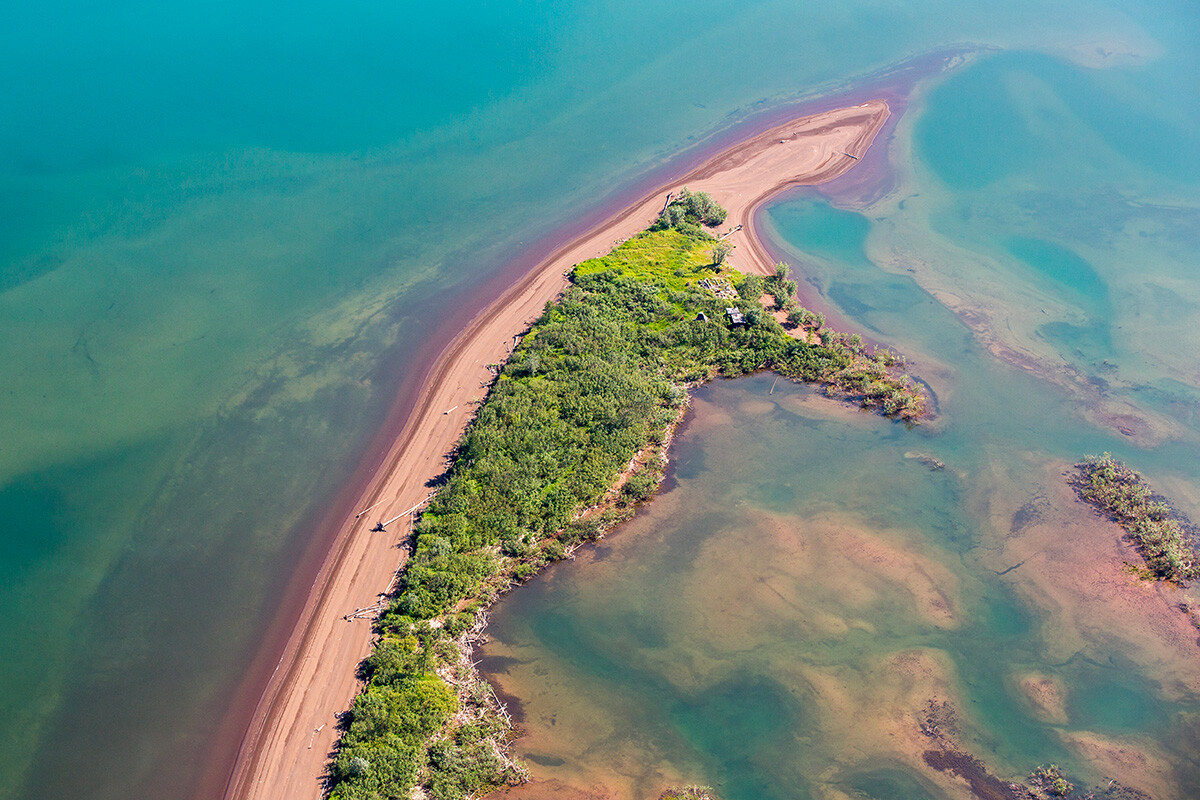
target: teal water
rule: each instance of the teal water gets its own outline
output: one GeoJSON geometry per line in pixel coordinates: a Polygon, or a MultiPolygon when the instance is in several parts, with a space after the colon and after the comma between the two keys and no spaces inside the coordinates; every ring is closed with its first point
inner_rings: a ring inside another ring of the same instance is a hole
{"type": "MultiPolygon", "coordinates": [[[[1159,239],[1154,276],[1110,288],[1110,297],[1153,302],[1153,317],[1186,333],[1193,307],[1186,276],[1167,256],[1188,246],[1189,163],[1152,154],[1108,115],[1128,105],[1152,113],[1169,127],[1147,131],[1160,151],[1194,119],[1187,101],[1188,29],[1173,24],[1188,7],[1021,2],[976,9],[945,1],[910,4],[761,2],[679,6],[665,2],[397,4],[87,4],[61,0],[0,10],[0,206],[0,541],[0,708],[7,722],[0,743],[0,797],[182,797],[194,790],[217,728],[294,571],[320,542],[313,528],[364,457],[394,398],[411,397],[429,357],[524,247],[608,200],[674,155],[758,111],[842,91],[915,56],[976,44],[1037,51],[1073,98],[1099,83],[1110,92],[1109,109],[1074,101],[1065,110],[1094,126],[1096,145],[1131,152],[1124,174],[1145,176],[1132,203],[1144,202],[1147,182],[1170,181],[1172,197],[1147,219],[1110,200],[1074,194],[1082,250],[1053,231],[1009,231],[1003,239],[942,207],[913,204],[922,233],[938,229],[1003,261],[1006,243],[1028,238],[1071,250],[1110,283],[1121,253],[1099,258],[1087,234],[1094,215],[1159,239]],[[1101,50],[1136,68],[1079,71],[1060,59],[1096,60],[1101,50]]],[[[1122,333],[1119,394],[1195,426],[1198,396],[1178,356],[1144,369],[1133,359],[1148,343],[1122,333]]],[[[1037,340],[1106,346],[1091,317],[1065,316],[1037,340]]],[[[864,275],[840,294],[876,308],[908,300],[871,281],[864,275]]],[[[1013,199],[1021,177],[1010,168],[993,180],[1013,199]]]]}
{"type": "Polygon", "coordinates": [[[1200,234],[1200,107],[1192,90],[1198,52],[1180,7],[1132,10],[1154,43],[1139,57],[1112,45],[1064,55],[1013,47],[981,54],[921,84],[886,148],[891,185],[883,191],[850,181],[793,193],[765,209],[761,219],[777,253],[797,270],[803,297],[846,328],[901,351],[937,395],[939,419],[911,431],[760,377],[700,389],[694,416],[674,446],[674,479],[650,506],[591,553],[516,591],[495,609],[485,667],[525,715],[518,751],[544,760],[524,798],[601,787],[619,797],[651,797],[674,782],[711,784],[722,798],[949,798],[963,795],[920,759],[932,742],[918,731],[929,702],[950,703],[954,739],[1003,779],[1020,779],[1039,764],[1057,762],[1081,785],[1104,787],[1112,778],[1162,799],[1200,795],[1200,668],[1195,631],[1175,606],[1195,599],[1195,589],[1154,591],[1112,566],[1131,556],[1110,528],[1074,502],[1061,473],[1083,454],[1110,450],[1145,473],[1195,519],[1200,511],[1200,373],[1196,373],[1200,234]],[[922,466],[926,455],[946,462],[941,472],[922,466]]]}

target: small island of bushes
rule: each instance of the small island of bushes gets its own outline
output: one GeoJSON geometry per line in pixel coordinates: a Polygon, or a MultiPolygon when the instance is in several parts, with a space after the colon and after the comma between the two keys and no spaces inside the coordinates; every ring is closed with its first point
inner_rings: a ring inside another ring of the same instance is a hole
{"type": "Polygon", "coordinates": [[[413,531],[412,550],[394,598],[376,625],[380,637],[361,670],[365,685],[344,721],[344,732],[327,778],[331,797],[340,800],[374,800],[423,796],[444,800],[471,796],[522,778],[523,770],[506,756],[502,743],[512,730],[490,690],[478,677],[465,654],[484,622],[482,610],[501,593],[632,514],[635,503],[650,498],[662,477],[669,440],[688,403],[688,388],[718,376],[734,377],[768,369],[793,379],[825,385],[829,391],[897,419],[914,422],[924,411],[924,397],[890,352],[868,353],[860,339],[826,330],[820,317],[796,307],[786,266],[767,278],[743,275],[725,264],[726,250],[701,227],[724,220],[724,212],[704,194],[683,192],[652,227],[604,256],[577,265],[564,296],[548,305],[502,369],[456,450],[452,467],[413,531]],[[789,312],[794,328],[790,333],[759,300],[773,294],[776,309],[789,312]]]}
{"type": "Polygon", "coordinates": [[[1200,564],[1186,520],[1182,520],[1137,472],[1117,460],[1109,452],[1099,456],[1089,456],[1075,465],[1077,473],[1071,482],[1079,497],[1110,517],[1126,530],[1154,576],[1159,579],[1180,582],[1200,577],[1200,564]]]}

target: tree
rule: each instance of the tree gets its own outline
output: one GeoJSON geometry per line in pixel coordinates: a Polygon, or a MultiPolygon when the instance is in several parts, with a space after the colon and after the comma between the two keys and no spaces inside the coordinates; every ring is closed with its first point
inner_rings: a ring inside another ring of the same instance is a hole
{"type": "Polygon", "coordinates": [[[701,224],[712,228],[726,220],[727,211],[718,204],[705,192],[691,192],[685,187],[664,209],[655,223],[651,226],[651,230],[660,230],[672,228],[688,233],[698,232],[701,224]]]}
{"type": "Polygon", "coordinates": [[[757,304],[764,292],[764,281],[762,277],[755,275],[745,275],[740,282],[735,285],[739,295],[745,300],[753,302],[757,304]]]}
{"type": "Polygon", "coordinates": [[[717,242],[711,250],[712,264],[714,267],[718,268],[725,264],[728,255],[733,248],[728,242],[722,240],[717,242]]]}

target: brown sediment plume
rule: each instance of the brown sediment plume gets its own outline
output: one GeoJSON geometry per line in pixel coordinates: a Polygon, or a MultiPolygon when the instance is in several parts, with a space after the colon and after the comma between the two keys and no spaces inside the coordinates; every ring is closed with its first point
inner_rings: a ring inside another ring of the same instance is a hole
{"type": "MultiPolygon", "coordinates": [[[[1077,498],[1062,479],[1068,464],[1051,464],[1017,477],[991,474],[988,485],[1020,485],[1037,495],[1022,506],[1005,492],[995,492],[994,528],[1005,533],[1000,547],[989,549],[985,559],[1030,607],[1047,611],[1040,616],[1045,660],[1064,664],[1081,657],[1102,664],[1116,651],[1128,658],[1155,686],[1159,695],[1170,702],[1200,694],[1200,660],[1197,656],[1197,630],[1178,606],[1189,596],[1177,586],[1141,580],[1127,565],[1140,560],[1131,546],[1122,540],[1123,531],[1115,523],[1097,518],[1089,506],[1077,498]]],[[[1057,733],[1084,766],[1084,777],[1102,785],[1114,776],[1163,800],[1179,797],[1170,782],[1170,759],[1159,744],[1138,735],[1112,739],[1088,730],[1074,730],[1063,692],[1049,675],[1032,672],[1013,676],[1039,718],[1058,727],[1057,733]]]]}
{"type": "Polygon", "coordinates": [[[857,164],[887,120],[890,111],[884,100],[873,101],[795,119],[740,141],[559,247],[508,289],[449,343],[431,370],[404,427],[387,452],[357,507],[378,506],[375,512],[343,521],[280,659],[241,738],[237,759],[226,781],[224,796],[233,800],[309,797],[319,793],[328,754],[335,743],[337,718],[359,690],[354,667],[368,654],[372,636],[368,620],[346,621],[346,614],[375,604],[391,582],[402,557],[396,547],[405,540],[406,518],[400,517],[385,531],[371,531],[377,521],[390,519],[423,500],[427,482],[445,471],[446,455],[460,436],[492,377],[486,365],[504,361],[514,340],[566,285],[565,272],[576,263],[608,252],[613,245],[641,231],[655,218],[666,194],[684,188],[708,192],[730,212],[726,228],[744,226],[727,239],[737,247],[731,260],[742,271],[770,274],[773,263],[753,228],[754,211],[768,199],[788,187],[821,183],[842,175],[857,164]]]}
{"type": "MultiPolygon", "coordinates": [[[[842,627],[870,627],[866,609],[886,597],[904,598],[918,617],[939,628],[956,629],[960,623],[955,597],[960,583],[954,572],[930,556],[911,548],[898,531],[877,530],[845,514],[821,514],[802,519],[752,510],[744,515],[757,531],[770,534],[779,554],[765,570],[761,564],[750,565],[744,581],[764,583],[784,602],[788,602],[788,586],[825,586],[833,604],[829,608],[838,625],[825,633],[842,632],[842,627]],[[771,577],[777,574],[787,579],[774,588],[771,577]]],[[[806,606],[806,616],[817,609],[806,606]]],[[[810,623],[820,624],[820,615],[810,623]]]]}
{"type": "Polygon", "coordinates": [[[547,780],[534,778],[519,787],[500,789],[487,796],[496,800],[519,796],[520,800],[560,800],[566,796],[574,800],[621,800],[620,795],[606,787],[583,788],[557,780],[547,780]]]}
{"type": "Polygon", "coordinates": [[[975,333],[977,340],[998,360],[1057,386],[1070,393],[1078,402],[1078,412],[1088,421],[1098,426],[1116,431],[1142,447],[1154,447],[1170,439],[1194,440],[1194,436],[1177,420],[1109,392],[1104,384],[1082,370],[1056,356],[1036,352],[1032,346],[1019,344],[1008,340],[1002,327],[989,309],[979,304],[972,304],[953,292],[945,289],[928,289],[936,299],[950,310],[975,333]]]}
{"type": "Polygon", "coordinates": [[[1022,800],[1029,796],[1025,791],[991,775],[980,761],[964,753],[954,750],[927,750],[922,756],[924,763],[935,770],[955,774],[967,782],[973,795],[980,800],[1022,800]]]}

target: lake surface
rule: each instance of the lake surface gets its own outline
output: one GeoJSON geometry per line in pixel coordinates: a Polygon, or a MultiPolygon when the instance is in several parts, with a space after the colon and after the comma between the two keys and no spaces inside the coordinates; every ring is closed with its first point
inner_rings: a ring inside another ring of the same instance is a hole
{"type": "Polygon", "coordinates": [[[1080,784],[1104,787],[1112,778],[1162,799],[1200,794],[1200,670],[1197,632],[1175,606],[1197,594],[1141,585],[1119,566],[1135,555],[1067,489],[1063,472],[1084,454],[1110,450],[1142,471],[1194,518],[1200,509],[1200,427],[1196,360],[1200,288],[1199,105],[1186,95],[1196,41],[1159,31],[1160,53],[1145,63],[1080,64],[1026,50],[977,54],[919,87],[887,146],[888,171],[793,194],[765,209],[761,220],[779,256],[796,267],[804,301],[828,313],[834,324],[904,353],[936,395],[939,419],[912,431],[765,376],[705,386],[673,450],[673,474],[654,503],[592,552],[515,591],[495,609],[484,667],[524,716],[516,751],[531,760],[535,783],[509,796],[653,797],[672,782],[711,784],[722,798],[946,798],[964,796],[920,758],[936,744],[919,729],[932,710],[952,708],[954,740],[1002,779],[1021,779],[1040,764],[1057,763],[1080,784]]]}
{"type": "MultiPolygon", "coordinates": [[[[888,172],[903,189],[865,206],[848,196],[777,206],[768,222],[846,325],[894,343],[929,368],[949,421],[962,419],[964,444],[1015,409],[1006,431],[1044,419],[1069,420],[1035,459],[1112,446],[1196,508],[1193,435],[1198,424],[1194,311],[1196,43],[1187,4],[1014,3],[969,10],[956,3],[693,3],[495,3],[422,7],[360,3],[85,4],[59,0],[0,11],[0,68],[10,79],[0,98],[0,594],[0,798],[180,798],[194,792],[209,750],[235,747],[212,739],[292,580],[317,563],[323,516],[339,511],[339,491],[371,457],[390,409],[402,414],[439,345],[563,224],[616,202],[672,157],[758,112],[872,86],[880,74],[916,58],[926,76],[892,139],[888,172]],[[1032,356],[1065,359],[1087,385],[1106,382],[1092,418],[1079,416],[1077,394],[999,366],[942,305],[950,296],[993,313],[1032,356]],[[946,51],[977,54],[940,78],[933,74],[946,51]],[[838,235],[808,242],[803,231],[826,219],[838,235]],[[1130,443],[1103,421],[1118,417],[1137,431],[1130,443]]],[[[803,706],[761,720],[773,732],[807,717],[803,706]]],[[[862,785],[909,785],[887,769],[862,773],[862,785]]],[[[762,677],[747,683],[766,706],[779,690],[762,677]]],[[[683,705],[672,712],[682,725],[709,712],[683,705]]],[[[1120,708],[1141,706],[1136,680],[1120,708]]],[[[1104,706],[1080,692],[1081,709],[1104,706]]]]}

